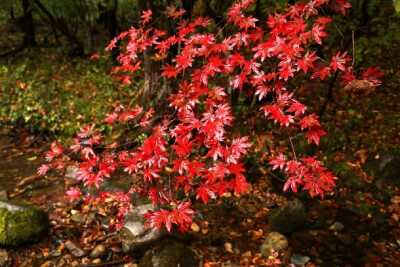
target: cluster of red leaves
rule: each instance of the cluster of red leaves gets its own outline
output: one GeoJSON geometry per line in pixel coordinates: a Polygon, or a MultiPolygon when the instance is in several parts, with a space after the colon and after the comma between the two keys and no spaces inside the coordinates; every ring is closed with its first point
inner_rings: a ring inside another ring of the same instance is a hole
{"type": "Polygon", "coordinates": [[[287,191],[290,187],[297,194],[299,185],[304,185],[303,190],[308,190],[312,198],[316,195],[320,195],[323,199],[325,191],[331,191],[335,184],[334,180],[337,179],[333,174],[324,167],[319,165],[318,161],[311,157],[291,160],[286,160],[286,158],[282,153],[275,159],[269,162],[273,165],[273,169],[279,169],[283,170],[289,174],[289,177],[284,186],[284,191],[287,191]]]}
{"type": "MultiPolygon", "coordinates": [[[[288,80],[294,78],[296,73],[310,73],[310,79],[318,78],[322,80],[334,71],[341,70],[346,72],[347,82],[354,78],[345,53],[337,53],[330,62],[321,59],[309,48],[312,43],[323,44],[323,40],[328,34],[324,31],[331,19],[318,14],[324,4],[328,4],[337,12],[345,14],[350,5],[344,0],[315,0],[290,6],[281,14],[271,14],[266,22],[270,30],[265,31],[256,24],[258,20],[245,12],[252,0],[236,1],[229,12],[225,27],[231,27],[232,34],[223,39],[209,31],[210,19],[206,17],[198,17],[192,22],[179,19],[186,10],[169,7],[164,14],[177,22],[177,33],[171,36],[165,31],[154,28],[150,23],[152,14],[151,10],[142,12],[140,28],[132,28],[116,37],[107,47],[107,51],[113,49],[119,40],[126,40],[125,50],[118,58],[121,65],[112,70],[112,74],[119,74],[119,80],[128,85],[133,72],[141,69],[141,53],[152,48],[157,59],[165,60],[173,46],[180,45],[182,51],[162,67],[162,75],[169,79],[179,78],[179,89],[169,97],[170,106],[175,109],[175,114],[165,117],[161,125],[153,126],[151,135],[143,140],[143,144],[132,151],[117,151],[117,143],[107,145],[102,142],[103,137],[93,125],[81,130],[70,149],[75,153],[81,153],[83,159],[78,176],[85,186],[97,186],[120,166],[129,174],[136,173],[130,193],[137,192],[151,199],[154,204],[169,204],[169,208],[146,213],[147,224],[152,227],[166,226],[169,231],[174,223],[183,231],[187,230],[191,222],[190,216],[195,212],[189,208],[192,195],[206,203],[231,190],[237,195],[246,191],[249,185],[244,176],[245,169],[240,161],[251,145],[247,137],[231,137],[226,129],[234,119],[226,92],[229,86],[234,90],[247,90],[249,96],[254,92],[263,104],[261,108],[267,118],[285,127],[304,130],[309,143],[313,142],[318,144],[321,136],[325,135],[315,114],[306,114],[307,108],[292,96],[285,86],[288,80]],[[184,201],[176,200],[176,192],[182,188],[185,193],[184,201]],[[107,147],[106,152],[98,154],[93,150],[94,145],[107,147]],[[199,148],[205,148],[207,152],[205,156],[198,155],[199,148]],[[267,103],[267,95],[271,95],[273,100],[267,103]]],[[[312,158],[286,160],[286,156],[280,155],[270,163],[290,175],[285,187],[297,192],[299,184],[303,186],[303,190],[309,190],[311,196],[318,195],[324,196],[324,192],[333,189],[335,177],[312,158]]],[[[116,123],[135,123],[147,128],[154,110],[144,111],[140,106],[132,109],[119,106],[113,113],[107,114],[104,122],[111,126],[116,123]]],[[[61,146],[52,147],[46,159],[52,160],[62,154],[61,146]]],[[[67,197],[72,200],[79,198],[80,190],[76,187],[67,191],[67,197]]],[[[121,202],[130,200],[128,194],[118,192],[114,195],[121,202]]],[[[377,76],[374,68],[363,76],[375,80],[377,76]]],[[[123,222],[123,214],[130,209],[124,207],[118,215],[119,222],[123,222]]],[[[47,164],[38,169],[42,175],[48,170],[47,164]]]]}

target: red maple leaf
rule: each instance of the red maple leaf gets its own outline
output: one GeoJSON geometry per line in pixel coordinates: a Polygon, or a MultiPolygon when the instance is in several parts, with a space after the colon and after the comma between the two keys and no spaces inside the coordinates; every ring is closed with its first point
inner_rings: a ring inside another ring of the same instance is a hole
{"type": "Polygon", "coordinates": [[[308,130],[305,136],[308,138],[308,143],[310,143],[314,141],[314,143],[318,145],[320,140],[320,137],[326,135],[326,132],[321,129],[320,126],[314,125],[308,130]]]}
{"type": "Polygon", "coordinates": [[[75,200],[79,199],[79,196],[82,195],[81,191],[78,187],[78,186],[74,187],[70,187],[68,191],[66,191],[66,194],[65,199],[70,199],[71,202],[75,200]]]}
{"type": "Polygon", "coordinates": [[[144,14],[140,17],[143,19],[139,22],[143,24],[144,24],[150,21],[151,19],[152,14],[152,10],[149,10],[141,12],[144,14]]]}
{"type": "Polygon", "coordinates": [[[346,71],[346,67],[345,65],[349,60],[350,62],[350,58],[346,58],[345,55],[346,57],[347,52],[345,52],[341,55],[340,56],[340,51],[335,55],[337,56],[333,56],[330,65],[332,67],[334,71],[338,71],[336,70],[339,69],[343,71],[346,71]]]}
{"type": "Polygon", "coordinates": [[[280,152],[279,156],[278,156],[274,159],[269,162],[269,164],[273,165],[273,167],[272,169],[274,170],[278,168],[280,168],[282,170],[286,165],[286,157],[281,153],[280,152]]]}
{"type": "Polygon", "coordinates": [[[175,77],[179,74],[180,70],[179,68],[174,68],[176,67],[169,65],[168,63],[161,69],[163,69],[162,76],[166,76],[168,78],[175,77]]]}

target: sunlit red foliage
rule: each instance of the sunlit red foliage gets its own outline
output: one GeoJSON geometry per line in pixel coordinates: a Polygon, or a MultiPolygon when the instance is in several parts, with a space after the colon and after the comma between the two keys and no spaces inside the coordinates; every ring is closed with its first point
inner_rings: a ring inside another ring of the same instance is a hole
{"type": "MultiPolygon", "coordinates": [[[[191,216],[195,213],[190,207],[192,198],[206,203],[230,191],[238,195],[245,192],[249,186],[244,176],[245,169],[241,160],[251,146],[248,136],[234,136],[226,129],[235,123],[227,93],[228,89],[246,91],[248,95],[256,94],[261,104],[260,112],[281,127],[304,131],[308,142],[318,144],[321,136],[325,135],[317,115],[307,113],[307,107],[297,100],[287,86],[287,82],[301,73],[310,74],[311,79],[324,79],[338,70],[345,72],[344,78],[346,83],[355,80],[347,53],[335,52],[331,60],[319,58],[311,48],[311,44],[323,45],[331,19],[319,13],[322,8],[330,8],[344,15],[350,6],[346,0],[315,0],[289,6],[282,14],[270,14],[267,21],[259,21],[246,11],[253,0],[236,1],[229,11],[225,28],[230,28],[231,34],[224,38],[213,32],[210,18],[198,17],[192,21],[180,20],[185,11],[170,6],[165,13],[169,18],[177,21],[177,33],[169,36],[149,23],[152,18],[152,10],[143,11],[139,28],[132,27],[115,38],[105,50],[111,50],[120,40],[127,42],[118,58],[120,65],[111,71],[125,84],[130,84],[132,73],[142,68],[142,52],[152,49],[159,58],[165,59],[160,75],[179,83],[178,89],[168,97],[170,107],[176,111],[172,114],[166,114],[162,122],[156,125],[151,122],[154,110],[144,110],[138,106],[134,108],[119,106],[104,118],[104,123],[110,125],[132,123],[145,127],[152,126],[152,134],[142,140],[142,145],[128,151],[119,149],[117,143],[107,144],[94,125],[82,128],[70,149],[74,153],[80,153],[82,157],[78,178],[88,187],[98,187],[103,180],[110,177],[119,167],[129,174],[136,174],[130,193],[137,192],[152,200],[154,204],[169,204],[166,208],[145,214],[148,226],[160,228],[165,225],[169,232],[174,223],[184,232],[192,222],[191,216]],[[165,57],[175,45],[180,45],[181,50],[170,62],[165,57]],[[176,199],[176,191],[184,189],[185,197],[181,200],[176,199]],[[107,147],[101,154],[95,151],[94,146],[107,147]],[[259,26],[265,22],[270,30],[265,31],[259,26]],[[205,155],[200,155],[199,149],[206,149],[205,155]]],[[[300,187],[309,192],[312,197],[332,190],[336,177],[313,158],[289,158],[282,153],[269,163],[289,175],[284,188],[285,192],[290,188],[296,193],[300,187]]],[[[363,78],[378,84],[380,75],[377,69],[370,68],[363,73],[363,78]]],[[[49,153],[47,159],[56,163],[63,151],[60,146],[54,146],[49,153]]],[[[118,229],[122,225],[124,213],[129,211],[128,206],[122,205],[118,215],[118,229]]],[[[77,199],[80,194],[79,188],[71,188],[67,193],[67,199],[77,199]]],[[[130,202],[129,196],[122,192],[114,192],[114,197],[122,202],[130,202]]],[[[48,167],[42,166],[38,172],[43,175],[48,167]]]]}

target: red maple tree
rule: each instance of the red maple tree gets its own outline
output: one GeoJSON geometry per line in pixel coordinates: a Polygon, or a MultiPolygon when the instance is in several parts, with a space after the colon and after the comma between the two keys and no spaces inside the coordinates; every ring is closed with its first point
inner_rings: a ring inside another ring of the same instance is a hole
{"type": "MultiPolygon", "coordinates": [[[[111,71],[125,84],[129,84],[133,73],[141,69],[143,52],[151,49],[157,57],[164,62],[161,75],[180,84],[178,89],[168,97],[169,105],[174,111],[170,114],[165,114],[161,123],[153,125],[151,135],[143,139],[142,145],[130,150],[121,150],[117,142],[106,144],[103,136],[94,125],[82,128],[70,149],[72,153],[80,153],[82,157],[78,178],[87,187],[98,186],[105,178],[109,178],[119,167],[129,174],[136,173],[130,192],[101,192],[97,197],[104,200],[112,196],[122,203],[117,216],[117,228],[122,227],[124,214],[129,211],[130,193],[137,192],[151,199],[153,203],[165,205],[163,209],[148,212],[145,216],[150,227],[166,227],[169,231],[174,223],[183,231],[188,231],[194,212],[190,207],[192,197],[207,204],[210,199],[216,199],[231,190],[236,195],[246,192],[249,186],[244,176],[245,169],[241,160],[251,146],[247,136],[233,136],[227,130],[234,122],[227,90],[246,90],[248,95],[255,94],[263,105],[260,110],[266,118],[272,120],[281,127],[303,130],[309,143],[319,144],[320,137],[325,135],[317,115],[307,113],[307,107],[297,100],[287,86],[287,82],[301,72],[310,74],[310,79],[324,79],[339,70],[344,71],[343,86],[355,79],[347,52],[338,52],[329,62],[316,56],[310,45],[314,43],[321,45],[327,36],[326,27],[331,23],[331,19],[319,13],[323,5],[342,15],[346,15],[346,9],[351,7],[346,0],[312,0],[305,3],[291,5],[281,14],[270,14],[266,22],[261,22],[246,11],[253,0],[235,1],[227,16],[226,27],[231,27],[231,34],[223,38],[217,33],[210,32],[211,18],[198,17],[192,21],[179,20],[186,10],[169,7],[164,15],[177,22],[177,32],[169,37],[166,31],[157,29],[151,24],[152,10],[143,11],[139,28],[133,27],[117,36],[107,47],[107,51],[113,49],[119,41],[125,41],[124,49],[118,58],[120,64],[111,71]],[[180,51],[168,62],[168,57],[174,45],[180,45],[180,51]],[[185,197],[181,200],[176,199],[176,191],[184,189],[185,197]],[[94,146],[107,147],[104,153],[95,152],[94,146]],[[266,23],[269,30],[263,30],[258,23],[266,23]],[[204,155],[198,152],[203,148],[207,151],[204,155]]],[[[324,197],[324,193],[333,189],[336,177],[314,158],[291,158],[279,153],[270,163],[273,169],[279,169],[289,175],[283,189],[297,192],[299,187],[308,191],[312,197],[316,195],[324,197]]],[[[144,128],[150,127],[154,109],[146,110],[139,106],[133,107],[120,105],[103,120],[109,125],[134,123],[144,128]]],[[[58,143],[47,152],[46,161],[60,168],[64,167],[64,151],[58,143]]],[[[370,68],[364,74],[362,78],[377,84],[381,74],[375,69],[370,68]]],[[[81,196],[79,187],[71,187],[67,194],[67,199],[76,200],[81,196]]],[[[45,164],[38,169],[39,174],[45,174],[49,167],[45,164]]]]}

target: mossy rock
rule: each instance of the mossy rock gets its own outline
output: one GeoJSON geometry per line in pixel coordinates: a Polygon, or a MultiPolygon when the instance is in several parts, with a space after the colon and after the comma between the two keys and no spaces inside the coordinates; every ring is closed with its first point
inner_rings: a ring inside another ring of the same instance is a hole
{"type": "Polygon", "coordinates": [[[298,230],[304,226],[306,222],[306,214],[305,209],[303,205],[299,200],[296,199],[292,201],[289,201],[281,206],[274,209],[270,211],[269,216],[269,223],[272,230],[278,232],[282,234],[292,233],[298,230]]]}
{"type": "Polygon", "coordinates": [[[167,239],[153,249],[148,250],[139,262],[139,267],[170,267],[174,266],[187,267],[191,267],[198,266],[196,260],[196,256],[194,252],[183,244],[174,240],[167,239]]]}
{"type": "Polygon", "coordinates": [[[33,205],[11,201],[0,201],[0,244],[14,246],[25,243],[29,243],[38,241],[47,234],[49,225],[48,214],[43,210],[33,205]]]}
{"type": "Polygon", "coordinates": [[[363,167],[364,170],[370,175],[374,175],[377,183],[382,182],[387,183],[393,186],[400,186],[400,153],[397,151],[391,151],[386,153],[381,154],[378,159],[370,157],[363,167]]]}

